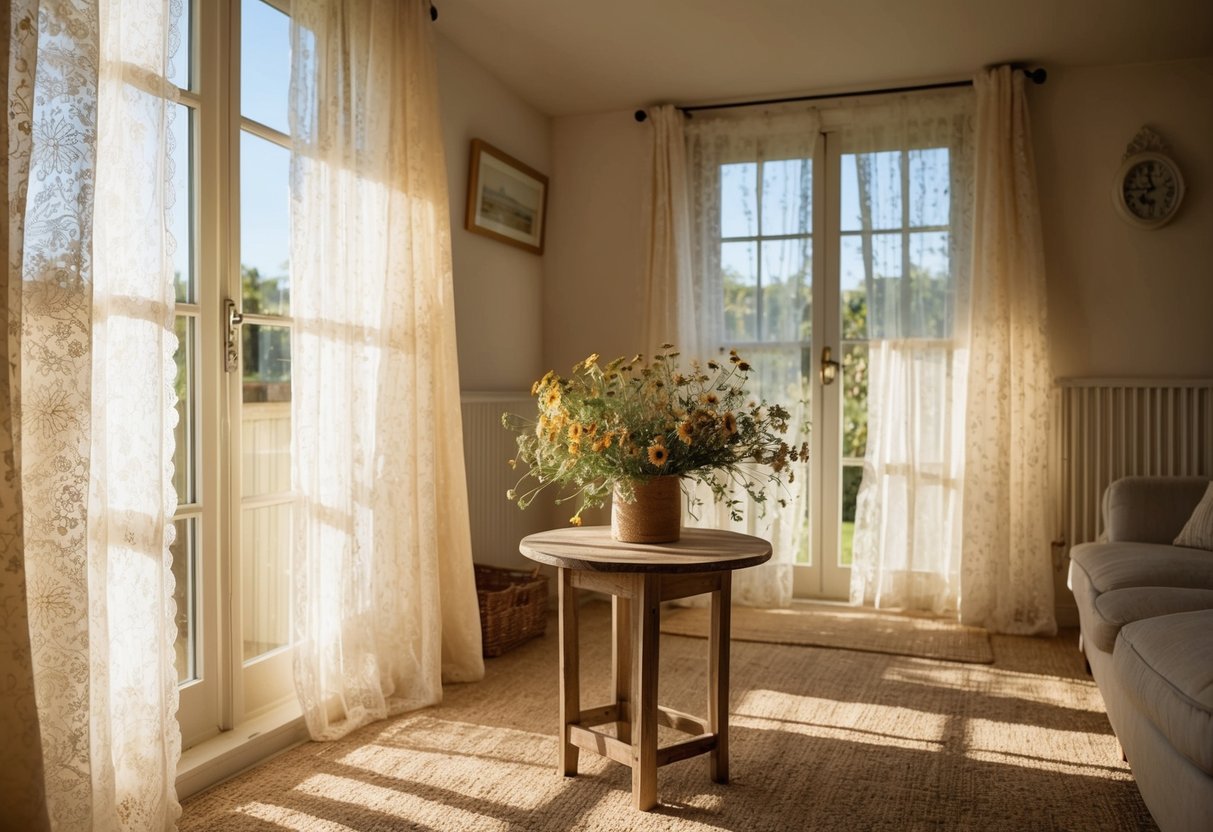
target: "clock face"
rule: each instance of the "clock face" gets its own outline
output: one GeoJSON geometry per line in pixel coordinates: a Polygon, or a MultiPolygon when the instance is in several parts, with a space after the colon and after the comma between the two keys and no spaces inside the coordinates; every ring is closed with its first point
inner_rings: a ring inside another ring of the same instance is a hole
{"type": "Polygon", "coordinates": [[[1183,182],[1176,166],[1166,157],[1157,153],[1143,153],[1129,159],[1122,168],[1118,180],[1117,203],[1125,217],[1144,227],[1157,227],[1169,221],[1176,211],[1183,196],[1183,182]]]}

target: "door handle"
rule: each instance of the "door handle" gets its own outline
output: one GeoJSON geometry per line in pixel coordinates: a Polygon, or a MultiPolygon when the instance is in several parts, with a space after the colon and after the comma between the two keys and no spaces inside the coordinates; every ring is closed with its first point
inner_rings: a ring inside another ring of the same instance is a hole
{"type": "Polygon", "coordinates": [[[226,299],[225,304],[226,319],[225,324],[225,372],[236,372],[239,367],[239,329],[244,321],[244,317],[234,300],[226,299]]]}
{"type": "Polygon", "coordinates": [[[839,368],[839,362],[832,360],[832,349],[827,345],[822,351],[820,369],[820,378],[823,386],[827,386],[831,384],[836,380],[839,368]]]}

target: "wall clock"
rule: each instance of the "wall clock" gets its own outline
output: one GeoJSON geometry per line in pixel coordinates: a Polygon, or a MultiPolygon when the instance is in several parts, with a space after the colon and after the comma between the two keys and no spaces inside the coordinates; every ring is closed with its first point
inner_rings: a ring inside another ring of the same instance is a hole
{"type": "Polygon", "coordinates": [[[1120,215],[1133,225],[1148,229],[1161,227],[1175,217],[1184,196],[1184,182],[1179,167],[1167,153],[1161,139],[1148,128],[1143,128],[1128,148],[1114,182],[1114,202],[1120,215]]]}

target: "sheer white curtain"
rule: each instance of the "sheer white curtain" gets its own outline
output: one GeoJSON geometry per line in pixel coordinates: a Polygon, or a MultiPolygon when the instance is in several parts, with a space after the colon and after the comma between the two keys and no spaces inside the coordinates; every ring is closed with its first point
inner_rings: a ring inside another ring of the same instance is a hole
{"type": "Polygon", "coordinates": [[[108,0],[52,4],[19,0],[9,5],[6,21],[7,287],[7,395],[2,399],[7,490],[0,518],[9,569],[4,579],[5,633],[16,652],[5,651],[6,691],[25,722],[6,747],[5,820],[27,829],[171,829],[179,812],[173,783],[181,743],[176,721],[177,677],[174,668],[175,615],[170,546],[175,498],[172,486],[174,297],[166,228],[169,8],[168,0],[108,0]],[[28,652],[18,629],[27,620],[28,652]],[[31,681],[37,715],[28,711],[31,681]],[[12,795],[21,779],[29,793],[12,795]]]}
{"type": "MultiPolygon", "coordinates": [[[[699,118],[686,125],[675,108],[660,108],[655,112],[650,232],[648,340],[678,343],[685,359],[720,360],[734,345],[756,370],[751,377],[751,393],[788,408],[792,414],[788,444],[805,442],[808,391],[803,374],[802,339],[811,281],[810,224],[812,161],[821,133],[816,112],[699,118]],[[768,243],[757,238],[786,231],[807,238],[768,243]],[[752,314],[756,303],[764,308],[763,324],[752,314]],[[680,192],[678,170],[685,170],[685,194],[680,192]],[[677,315],[653,301],[678,305],[677,315]],[[689,244],[682,244],[676,234],[689,233],[689,244]],[[764,266],[758,265],[759,248],[764,252],[764,266]],[[729,203],[738,194],[745,205],[729,203]],[[749,242],[728,242],[740,236],[749,242]]],[[[734,575],[733,598],[742,606],[787,607],[792,597],[792,566],[806,534],[807,465],[801,461],[789,467],[785,488],[768,487],[766,514],[744,496],[744,520],[733,521],[726,506],[714,503],[706,487],[694,492],[704,503],[699,517],[686,520],[691,525],[731,529],[763,537],[772,542],[773,554],[769,563],[734,575]]]]}
{"type": "Polygon", "coordinates": [[[1050,539],[1049,486],[1050,395],[1052,380],[1047,347],[1044,260],[1034,161],[1023,73],[1005,66],[985,71],[976,77],[976,202],[974,223],[971,340],[967,416],[961,616],[962,621],[1016,634],[1050,634],[1056,631],[1050,539]]]}
{"type": "Polygon", "coordinates": [[[367,722],[441,700],[441,682],[479,679],[483,671],[462,452],[446,181],[438,110],[433,32],[426,0],[296,0],[292,5],[292,245],[294,484],[299,497],[295,519],[296,685],[313,738],[334,739],[367,722]]]}
{"type": "Polygon", "coordinates": [[[851,590],[852,603],[943,612],[957,609],[960,594],[961,524],[967,370],[967,314],[972,216],[972,91],[902,97],[890,103],[853,107],[841,131],[844,255],[843,291],[864,298],[867,317],[849,337],[867,340],[867,434],[863,476],[856,507],[851,590]]]}

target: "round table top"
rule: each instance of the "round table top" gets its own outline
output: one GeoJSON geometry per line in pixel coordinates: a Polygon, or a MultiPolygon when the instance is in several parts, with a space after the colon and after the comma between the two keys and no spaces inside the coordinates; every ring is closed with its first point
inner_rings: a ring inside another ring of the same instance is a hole
{"type": "Polygon", "coordinates": [[[734,570],[759,565],[771,557],[771,544],[761,538],[729,531],[683,527],[680,541],[663,544],[645,544],[625,543],[612,539],[610,526],[561,528],[530,535],[521,540],[519,550],[525,557],[541,563],[565,568],[606,572],[641,572],[684,573],[734,570]]]}

